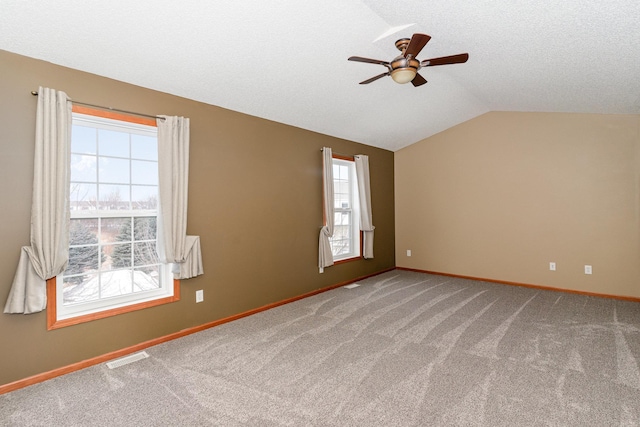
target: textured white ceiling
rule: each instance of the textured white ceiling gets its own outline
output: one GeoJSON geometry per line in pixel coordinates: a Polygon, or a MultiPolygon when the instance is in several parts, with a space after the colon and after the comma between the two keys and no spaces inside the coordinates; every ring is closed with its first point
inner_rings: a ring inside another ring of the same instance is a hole
{"type": "Polygon", "coordinates": [[[0,0],[0,49],[16,53],[303,128],[394,151],[488,111],[530,111],[640,114],[640,2],[636,0],[456,0],[440,1],[418,0],[268,0],[221,1],[201,0],[112,0],[99,2],[82,0],[0,0]],[[421,69],[429,83],[420,87],[395,84],[389,76],[365,86],[357,83],[385,71],[383,66],[346,61],[352,55],[388,60],[399,54],[394,45],[395,39],[411,36],[416,31],[433,36],[418,58],[422,59],[466,52],[471,55],[468,63],[421,69]]]}

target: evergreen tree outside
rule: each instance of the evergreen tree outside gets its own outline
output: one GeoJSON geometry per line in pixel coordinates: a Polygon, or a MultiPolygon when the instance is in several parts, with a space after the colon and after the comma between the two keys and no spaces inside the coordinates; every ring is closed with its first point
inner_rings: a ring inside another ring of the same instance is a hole
{"type": "Polygon", "coordinates": [[[115,238],[116,243],[111,254],[112,268],[127,268],[131,267],[131,249],[132,245],[131,232],[131,222],[129,217],[126,222],[125,220],[115,238]]]}
{"type": "MultiPolygon", "coordinates": [[[[74,220],[70,221],[70,236],[69,263],[67,268],[64,273],[65,276],[79,274],[90,271],[99,269],[100,258],[99,254],[98,239],[96,233],[92,229],[97,229],[97,220],[74,220]]],[[[73,276],[67,278],[66,281],[76,284],[83,282],[83,276],[73,276]]],[[[104,260],[104,253],[102,252],[102,260],[104,260]]]]}
{"type": "Polygon", "coordinates": [[[133,266],[145,266],[158,264],[158,258],[156,252],[156,217],[139,217],[134,219],[134,243],[131,237],[132,233],[130,220],[123,222],[118,234],[115,238],[115,243],[111,256],[112,268],[127,268],[131,267],[132,252],[132,246],[135,246],[134,255],[133,266]]]}

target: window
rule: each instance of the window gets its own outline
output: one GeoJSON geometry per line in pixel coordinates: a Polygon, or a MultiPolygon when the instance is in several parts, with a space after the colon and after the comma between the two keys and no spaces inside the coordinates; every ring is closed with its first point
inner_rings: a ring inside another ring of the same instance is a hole
{"type": "Polygon", "coordinates": [[[334,261],[339,261],[359,257],[361,253],[359,218],[360,218],[357,190],[355,163],[352,159],[334,156],[333,161],[334,199],[334,232],[333,236],[330,240],[334,261]]]}
{"type": "Polygon", "coordinates": [[[157,129],[151,120],[149,124],[139,124],[145,119],[121,120],[76,112],[87,110],[74,107],[71,144],[70,191],[70,232],[69,263],[67,269],[55,279],[55,321],[64,326],[170,301],[177,300],[177,285],[173,279],[169,265],[160,263],[156,251],[156,231],[158,184],[158,164],[157,129]]]}

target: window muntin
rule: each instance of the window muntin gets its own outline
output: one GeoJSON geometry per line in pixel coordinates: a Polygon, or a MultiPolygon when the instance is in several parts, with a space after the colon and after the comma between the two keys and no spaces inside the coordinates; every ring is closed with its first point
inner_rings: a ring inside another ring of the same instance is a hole
{"type": "Polygon", "coordinates": [[[157,152],[157,128],[150,126],[82,114],[74,113],[72,130],[70,192],[70,254],[69,267],[56,279],[57,320],[65,319],[173,296],[174,282],[168,265],[160,263],[155,251],[158,185],[157,152]]]}
{"type": "Polygon", "coordinates": [[[341,159],[333,157],[334,210],[334,230],[333,237],[329,238],[334,261],[338,261],[350,258],[354,258],[360,256],[359,206],[358,202],[357,189],[355,166],[355,162],[351,160],[341,159]]]}

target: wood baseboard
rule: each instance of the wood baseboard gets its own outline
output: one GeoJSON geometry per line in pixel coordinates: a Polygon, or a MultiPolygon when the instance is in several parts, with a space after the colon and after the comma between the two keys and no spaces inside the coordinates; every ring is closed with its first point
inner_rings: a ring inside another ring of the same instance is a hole
{"type": "Polygon", "coordinates": [[[568,293],[605,298],[615,299],[636,302],[640,302],[640,297],[635,297],[598,293],[583,291],[561,288],[539,285],[515,282],[469,276],[440,272],[402,267],[396,267],[396,269],[400,270],[431,274],[452,277],[475,280],[500,284],[532,288],[536,289],[545,290],[568,293]]]}
{"type": "Polygon", "coordinates": [[[214,327],[226,323],[264,311],[318,294],[396,269],[394,267],[371,274],[363,276],[309,292],[304,294],[273,303],[231,316],[186,329],[164,336],[150,340],[125,348],[88,359],[49,371],[31,376],[26,378],[2,385],[0,385],[0,395],[13,391],[63,375],[114,359],[166,342],[214,327]]]}

